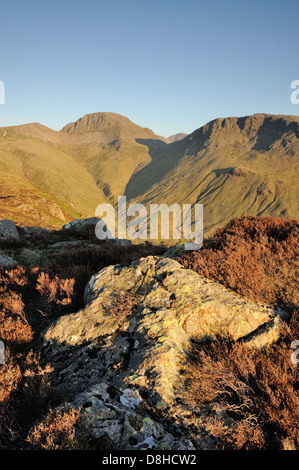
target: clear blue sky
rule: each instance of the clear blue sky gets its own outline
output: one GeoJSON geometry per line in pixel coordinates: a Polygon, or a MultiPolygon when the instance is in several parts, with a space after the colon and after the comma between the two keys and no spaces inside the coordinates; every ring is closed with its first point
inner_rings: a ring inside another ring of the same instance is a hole
{"type": "Polygon", "coordinates": [[[299,115],[299,105],[292,105],[290,99],[290,83],[299,78],[299,0],[221,0],[145,0],[60,0],[9,0],[0,2],[0,80],[5,83],[5,104],[0,105],[0,126],[11,125],[37,121],[56,130],[88,113],[106,111],[123,114],[139,125],[150,128],[160,135],[168,136],[181,131],[189,133],[215,117],[242,116],[258,112],[299,115]]]}

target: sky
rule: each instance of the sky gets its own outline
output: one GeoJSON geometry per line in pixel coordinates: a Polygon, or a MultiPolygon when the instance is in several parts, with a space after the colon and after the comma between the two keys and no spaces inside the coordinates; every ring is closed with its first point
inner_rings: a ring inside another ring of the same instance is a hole
{"type": "Polygon", "coordinates": [[[299,0],[226,0],[149,0],[70,0],[0,0],[0,81],[5,85],[5,103],[0,105],[0,127],[36,122],[57,130],[89,113],[98,112],[115,112],[126,116],[138,125],[152,129],[155,133],[166,137],[179,132],[190,133],[216,117],[242,116],[258,113],[299,115],[299,104],[291,104],[291,82],[299,79],[299,0]]]}

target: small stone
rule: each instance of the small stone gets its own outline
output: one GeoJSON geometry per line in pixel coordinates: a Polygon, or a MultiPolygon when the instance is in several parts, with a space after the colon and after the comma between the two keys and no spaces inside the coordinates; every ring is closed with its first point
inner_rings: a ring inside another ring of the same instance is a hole
{"type": "Polygon", "coordinates": [[[138,408],[138,407],[142,402],[142,400],[137,390],[131,389],[125,389],[123,393],[120,397],[120,402],[125,406],[132,409],[138,408]]]}
{"type": "Polygon", "coordinates": [[[17,261],[10,257],[6,256],[4,256],[0,255],[0,267],[9,268],[15,268],[17,265],[18,264],[17,261]]]}

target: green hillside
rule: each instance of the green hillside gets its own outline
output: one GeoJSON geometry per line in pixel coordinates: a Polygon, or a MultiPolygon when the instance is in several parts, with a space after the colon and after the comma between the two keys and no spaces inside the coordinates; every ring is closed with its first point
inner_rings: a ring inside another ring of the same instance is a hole
{"type": "Polygon", "coordinates": [[[111,113],[100,113],[86,116],[75,123],[71,123],[60,131],[56,132],[37,123],[0,129],[0,196],[1,200],[0,211],[0,218],[10,218],[21,224],[35,224],[50,227],[58,227],[75,217],[92,217],[98,204],[110,201],[114,202],[118,196],[124,193],[126,185],[135,171],[150,162],[148,150],[144,145],[137,144],[136,139],[157,137],[152,131],[137,126],[125,117],[111,113]],[[62,211],[53,216],[54,209],[48,210],[53,199],[62,211]],[[38,206],[37,211],[32,211],[31,206],[38,206]]]}

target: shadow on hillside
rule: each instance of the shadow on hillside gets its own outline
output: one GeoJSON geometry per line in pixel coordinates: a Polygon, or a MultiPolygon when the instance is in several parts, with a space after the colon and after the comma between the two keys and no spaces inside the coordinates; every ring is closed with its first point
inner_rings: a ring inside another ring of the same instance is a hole
{"type": "Polygon", "coordinates": [[[164,176],[175,167],[177,161],[181,155],[175,151],[177,142],[169,144],[157,139],[136,139],[136,143],[143,145],[148,147],[151,160],[149,164],[142,168],[133,175],[129,181],[125,189],[125,193],[128,199],[133,199],[145,193],[154,185],[163,179],[164,176]]]}
{"type": "Polygon", "coordinates": [[[263,123],[259,128],[257,132],[257,139],[255,144],[253,147],[254,150],[263,151],[267,151],[275,142],[279,140],[287,133],[291,132],[295,134],[298,139],[299,137],[299,125],[295,122],[287,122],[283,117],[274,121],[273,117],[266,117],[263,122],[263,123]]]}

